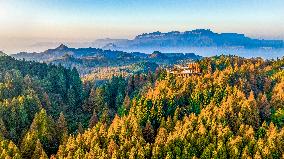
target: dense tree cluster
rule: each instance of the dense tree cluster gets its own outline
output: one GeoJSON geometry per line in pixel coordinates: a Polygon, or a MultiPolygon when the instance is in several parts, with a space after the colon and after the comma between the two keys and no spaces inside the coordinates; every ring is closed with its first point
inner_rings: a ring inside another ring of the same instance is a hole
{"type": "MultiPolygon", "coordinates": [[[[31,158],[35,150],[41,149],[44,154],[50,155],[56,153],[63,135],[59,133],[62,130],[55,121],[58,119],[65,118],[60,115],[61,111],[66,116],[66,120],[68,120],[68,127],[66,123],[66,129],[65,137],[68,137],[68,130],[71,132],[77,130],[77,126],[81,119],[79,117],[82,113],[83,91],[82,82],[76,69],[66,69],[61,66],[48,65],[35,62],[23,61],[18,61],[8,56],[2,56],[0,59],[0,135],[3,140],[3,144],[12,145],[5,140],[9,140],[18,146],[21,156],[25,158],[31,158]]],[[[3,146],[3,151],[9,148],[3,146]]],[[[15,152],[11,150],[11,154],[15,152]]]]}
{"type": "Polygon", "coordinates": [[[129,65],[117,66],[109,67],[111,66],[105,67],[98,67],[92,68],[92,71],[86,75],[84,75],[83,79],[84,81],[103,80],[108,80],[112,78],[114,76],[120,76],[125,77],[125,78],[130,76],[136,74],[146,73],[150,71],[152,72],[156,70],[159,66],[159,65],[154,62],[141,62],[133,64],[129,65]]]}
{"type": "Polygon", "coordinates": [[[174,77],[162,69],[146,74],[137,74],[127,78],[121,77],[114,77],[105,83],[97,84],[92,81],[86,81],[82,83],[76,69],[66,69],[60,66],[56,66],[23,61],[17,61],[9,57],[0,57],[0,114],[0,142],[1,158],[9,157],[20,158],[284,158],[284,152],[284,59],[270,60],[264,60],[259,58],[247,59],[234,56],[215,56],[198,61],[202,71],[202,75],[194,75],[188,78],[174,77]]]}

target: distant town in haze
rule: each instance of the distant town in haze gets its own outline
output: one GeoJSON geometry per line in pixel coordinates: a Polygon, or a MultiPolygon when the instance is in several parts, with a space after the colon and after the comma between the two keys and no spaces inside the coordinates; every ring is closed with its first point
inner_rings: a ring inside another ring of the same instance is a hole
{"type": "Polygon", "coordinates": [[[283,21],[284,9],[284,1],[244,0],[208,0],[204,1],[188,0],[138,0],[78,1],[57,0],[27,1],[13,0],[15,1],[0,1],[0,158],[11,159],[111,159],[161,159],[205,159],[209,158],[224,159],[279,159],[284,157],[284,25],[283,21]]]}

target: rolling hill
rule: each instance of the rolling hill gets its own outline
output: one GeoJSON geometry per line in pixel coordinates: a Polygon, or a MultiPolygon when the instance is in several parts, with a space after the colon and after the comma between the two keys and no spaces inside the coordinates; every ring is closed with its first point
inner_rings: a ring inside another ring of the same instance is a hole
{"type": "Polygon", "coordinates": [[[138,52],[126,53],[128,52],[121,51],[105,50],[97,48],[70,48],[62,44],[56,48],[47,50],[39,53],[33,52],[35,53],[21,52],[17,54],[10,55],[18,59],[23,59],[31,61],[36,61],[40,62],[51,63],[64,66],[64,67],[69,68],[76,67],[81,74],[86,74],[93,70],[96,67],[113,67],[124,66],[133,64],[146,62],[155,63],[159,65],[169,65],[177,63],[178,61],[187,60],[197,60],[203,58],[193,53],[163,53],[156,51],[151,54],[147,54],[138,52]]]}

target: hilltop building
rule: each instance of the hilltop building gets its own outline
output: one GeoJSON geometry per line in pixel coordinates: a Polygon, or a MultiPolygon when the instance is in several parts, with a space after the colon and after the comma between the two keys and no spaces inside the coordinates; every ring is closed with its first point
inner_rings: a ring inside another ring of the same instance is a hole
{"type": "Polygon", "coordinates": [[[181,77],[189,77],[193,75],[197,75],[201,74],[201,70],[199,66],[200,65],[194,62],[190,62],[185,65],[174,65],[174,67],[170,69],[167,69],[167,71],[169,74],[173,74],[174,76],[181,77]]]}

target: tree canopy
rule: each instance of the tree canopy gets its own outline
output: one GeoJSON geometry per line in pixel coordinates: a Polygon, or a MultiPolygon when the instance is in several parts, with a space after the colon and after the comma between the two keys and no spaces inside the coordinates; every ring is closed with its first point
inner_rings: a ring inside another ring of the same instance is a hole
{"type": "Polygon", "coordinates": [[[0,158],[284,158],[284,79],[284,59],[266,60],[255,58],[248,59],[235,56],[226,56],[222,55],[207,58],[197,61],[202,71],[201,75],[196,74],[186,78],[178,77],[169,74],[161,67],[154,72],[140,73],[128,77],[116,76],[98,85],[93,81],[82,81],[76,69],[67,68],[28,61],[19,61],[7,56],[0,57],[0,158]]]}

